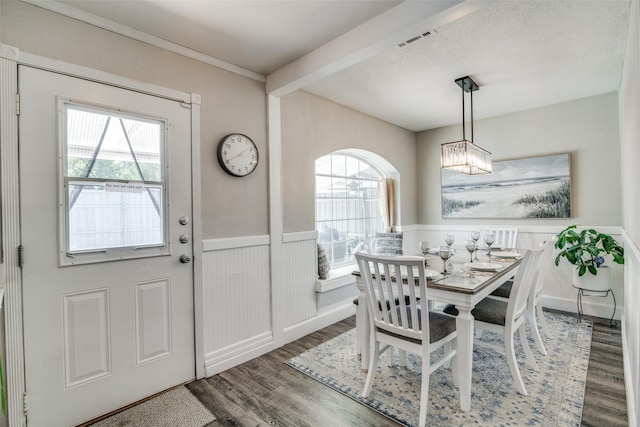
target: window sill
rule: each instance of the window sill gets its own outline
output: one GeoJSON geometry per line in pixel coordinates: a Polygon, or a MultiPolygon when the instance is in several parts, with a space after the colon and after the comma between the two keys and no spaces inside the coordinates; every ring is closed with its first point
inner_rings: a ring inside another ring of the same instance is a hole
{"type": "Polygon", "coordinates": [[[315,292],[320,293],[328,292],[332,290],[350,285],[355,282],[355,278],[351,273],[358,268],[356,264],[353,264],[345,266],[339,268],[330,270],[327,279],[317,279],[315,285],[315,292]]]}

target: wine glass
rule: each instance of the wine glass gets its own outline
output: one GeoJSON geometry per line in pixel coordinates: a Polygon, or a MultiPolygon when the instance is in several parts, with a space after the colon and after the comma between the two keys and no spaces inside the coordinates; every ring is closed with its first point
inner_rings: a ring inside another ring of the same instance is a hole
{"type": "Polygon", "coordinates": [[[491,254],[491,245],[494,243],[495,239],[495,235],[492,233],[486,233],[484,236],[484,240],[485,242],[488,246],[488,254],[486,255],[490,256],[491,254]]]}
{"type": "Polygon", "coordinates": [[[476,241],[471,239],[466,241],[465,244],[466,249],[469,251],[470,255],[470,262],[473,262],[473,253],[475,252],[476,248],[476,241]]]}
{"type": "Polygon", "coordinates": [[[428,262],[428,254],[430,250],[430,245],[429,241],[420,241],[419,247],[425,258],[425,266],[429,267],[428,262]]]}
{"type": "Polygon", "coordinates": [[[439,249],[439,255],[442,260],[443,260],[443,274],[447,274],[447,261],[451,256],[450,246],[442,245],[439,249]]]}
{"type": "Polygon", "coordinates": [[[477,253],[477,241],[479,240],[480,236],[480,232],[478,231],[473,231],[471,234],[471,236],[473,240],[476,244],[475,257],[475,258],[473,259],[478,260],[477,253]]]}
{"type": "Polygon", "coordinates": [[[454,235],[450,234],[449,234],[445,236],[445,241],[449,248],[450,249],[452,244],[453,244],[455,239],[454,235]]]}

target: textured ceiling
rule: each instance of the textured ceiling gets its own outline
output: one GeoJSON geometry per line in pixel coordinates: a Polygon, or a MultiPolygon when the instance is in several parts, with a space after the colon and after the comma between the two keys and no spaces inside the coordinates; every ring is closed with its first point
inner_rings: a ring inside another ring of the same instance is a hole
{"type": "MultiPolygon", "coordinates": [[[[304,82],[302,89],[411,130],[418,131],[461,122],[461,92],[454,79],[470,74],[481,88],[474,95],[474,113],[476,118],[489,117],[618,90],[626,41],[630,0],[523,0],[473,1],[462,2],[474,5],[473,12],[456,16],[424,30],[430,30],[431,34],[403,47],[394,46],[363,57],[356,64],[304,82]]],[[[388,11],[393,11],[402,2],[379,0],[267,0],[263,1],[225,0],[67,0],[60,3],[169,41],[266,76],[309,54],[331,45],[331,41],[388,11]]],[[[25,0],[35,4],[56,3],[48,0],[25,0]]],[[[333,52],[339,51],[341,43],[334,43],[333,52]]],[[[425,0],[424,5],[435,4],[425,0]]]]}
{"type": "Polygon", "coordinates": [[[566,1],[508,1],[495,3],[440,28],[426,37],[403,47],[396,47],[308,86],[305,90],[411,130],[418,131],[461,121],[461,89],[453,82],[457,78],[470,74],[481,89],[474,93],[474,118],[489,117],[618,90],[621,74],[627,30],[628,2],[566,1]]]}

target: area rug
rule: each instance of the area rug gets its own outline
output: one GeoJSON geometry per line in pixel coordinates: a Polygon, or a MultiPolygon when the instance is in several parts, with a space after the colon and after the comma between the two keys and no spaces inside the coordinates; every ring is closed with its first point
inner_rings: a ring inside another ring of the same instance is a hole
{"type": "MultiPolygon", "coordinates": [[[[592,323],[588,321],[576,322],[576,318],[555,313],[545,313],[551,333],[543,338],[548,355],[542,356],[531,339],[530,344],[540,369],[538,373],[524,363],[524,354],[518,338],[516,348],[521,373],[529,395],[524,397],[515,391],[504,353],[482,345],[503,345],[502,335],[485,331],[474,343],[471,410],[465,413],[459,410],[459,393],[453,382],[451,370],[440,368],[431,375],[427,426],[580,426],[592,334],[592,323]]],[[[367,373],[359,368],[360,360],[355,350],[356,344],[355,328],[287,361],[288,365],[405,426],[414,426],[418,423],[420,388],[420,358],[409,354],[407,367],[400,367],[396,353],[390,367],[386,356],[382,358],[370,395],[366,399],[361,396],[367,373]]]]}
{"type": "Polygon", "coordinates": [[[183,386],[180,386],[121,412],[115,414],[91,425],[99,427],[201,427],[214,421],[215,417],[208,411],[190,391],[183,386]]]}

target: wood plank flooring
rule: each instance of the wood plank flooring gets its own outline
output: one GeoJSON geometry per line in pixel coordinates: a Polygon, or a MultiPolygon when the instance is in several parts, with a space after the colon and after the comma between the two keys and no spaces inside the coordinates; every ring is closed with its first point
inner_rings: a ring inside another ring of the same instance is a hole
{"type": "MultiPolygon", "coordinates": [[[[209,378],[190,383],[186,387],[218,418],[208,427],[233,426],[264,426],[303,427],[329,426],[333,427],[370,426],[395,426],[394,422],[284,364],[289,359],[354,327],[356,317],[350,317],[262,356],[209,378]]],[[[586,317],[594,321],[593,336],[583,412],[582,426],[627,426],[626,402],[623,377],[621,336],[619,328],[609,328],[608,320],[586,317]]]]}
{"type": "Polygon", "coordinates": [[[582,426],[606,427],[628,426],[625,387],[624,383],[622,343],[620,326],[610,327],[608,319],[597,318],[585,316],[594,322],[591,348],[582,418],[582,426]]]}

